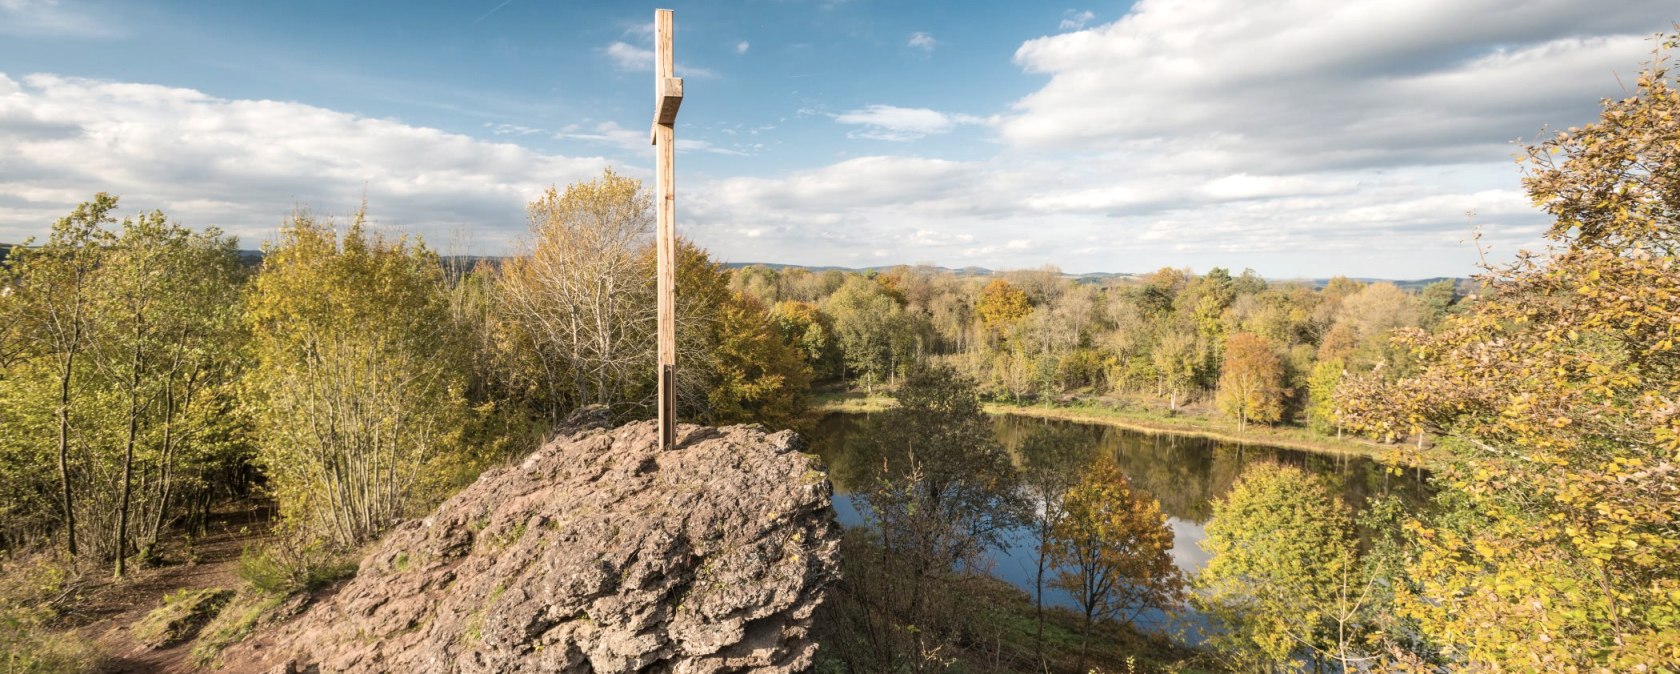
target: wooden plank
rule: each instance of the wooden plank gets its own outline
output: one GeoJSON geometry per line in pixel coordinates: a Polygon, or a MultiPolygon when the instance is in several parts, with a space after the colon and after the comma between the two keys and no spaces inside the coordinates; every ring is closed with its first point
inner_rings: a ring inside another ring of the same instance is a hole
{"type": "Polygon", "coordinates": [[[675,305],[675,249],[674,126],[677,105],[671,105],[669,119],[665,115],[665,98],[674,79],[680,105],[681,82],[673,77],[673,44],[672,11],[660,9],[655,12],[655,89],[656,115],[653,139],[656,149],[656,240],[658,312],[657,350],[658,354],[658,418],[662,449],[672,449],[675,445],[675,389],[676,367],[675,305]]]}
{"type": "Polygon", "coordinates": [[[665,125],[674,125],[683,97],[683,82],[681,78],[668,77],[663,80],[663,86],[658,101],[656,112],[656,124],[665,125]]]}

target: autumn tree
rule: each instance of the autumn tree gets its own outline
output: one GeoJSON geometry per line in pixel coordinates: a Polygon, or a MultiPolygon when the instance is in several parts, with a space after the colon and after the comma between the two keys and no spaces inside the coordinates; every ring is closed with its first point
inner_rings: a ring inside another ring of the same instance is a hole
{"type": "Polygon", "coordinates": [[[1168,329],[1160,338],[1154,349],[1149,354],[1159,379],[1159,386],[1169,395],[1169,409],[1176,409],[1184,393],[1195,381],[1196,367],[1200,360],[1200,355],[1194,335],[1184,331],[1168,329]]]}
{"type": "Polygon", "coordinates": [[[1084,671],[1091,627],[1095,621],[1114,618],[1127,625],[1146,609],[1173,610],[1184,600],[1184,578],[1172,559],[1173,533],[1154,498],[1135,488],[1112,456],[1103,455],[1085,470],[1083,478],[1066,493],[1063,504],[1066,513],[1052,530],[1051,554],[1054,566],[1062,569],[1052,584],[1070,592],[1084,616],[1078,671],[1084,671]]]}
{"type": "Polygon", "coordinates": [[[1001,334],[1029,315],[1031,308],[1027,293],[1003,278],[997,278],[987,284],[981,293],[976,310],[983,324],[995,334],[1001,334]]]}
{"type": "Polygon", "coordinates": [[[259,459],[286,520],[306,534],[349,546],[368,540],[416,506],[429,478],[446,472],[439,467],[459,458],[458,434],[468,413],[462,393],[464,367],[455,360],[439,261],[425,245],[367,234],[361,214],[341,236],[329,223],[300,212],[283,226],[278,242],[265,247],[264,267],[255,279],[246,310],[256,362],[248,383],[259,395],[259,459]]]}
{"type": "Polygon", "coordinates": [[[638,180],[607,170],[596,180],[571,184],[563,191],[551,188],[527,207],[532,239],[524,250],[504,261],[497,279],[498,316],[502,320],[504,373],[513,389],[527,391],[549,421],[557,422],[576,405],[603,403],[624,414],[640,403],[631,392],[651,365],[655,322],[652,257],[644,251],[652,225],[651,196],[638,180]]]}
{"type": "Polygon", "coordinates": [[[1241,430],[1250,420],[1265,423],[1277,422],[1282,416],[1284,396],[1284,367],[1282,361],[1264,339],[1249,333],[1235,333],[1227,340],[1216,403],[1222,411],[1237,418],[1241,430]]]}
{"type": "Polygon", "coordinates": [[[1317,362],[1312,369],[1307,382],[1308,397],[1307,410],[1307,423],[1310,428],[1320,433],[1341,432],[1343,425],[1336,398],[1336,391],[1341,385],[1345,375],[1345,367],[1340,358],[1317,362]]]}
{"type": "Polygon", "coordinates": [[[1196,593],[1191,596],[1192,605],[1219,621],[1208,642],[1232,659],[1240,671],[1285,667],[1300,652],[1319,661],[1337,652],[1344,633],[1338,631],[1337,608],[1362,587],[1352,580],[1356,572],[1355,544],[1349,510],[1320,480],[1300,469],[1272,463],[1256,463],[1247,468],[1227,495],[1214,500],[1203,546],[1212,555],[1207,565],[1195,578],[1196,593]]]}
{"type": "Polygon", "coordinates": [[[1045,425],[1022,440],[1019,450],[1022,466],[1021,484],[1029,500],[1037,502],[1037,507],[1029,509],[1028,520],[1038,544],[1035,553],[1034,595],[1036,616],[1035,642],[1039,656],[1043,658],[1044,593],[1047,576],[1054,571],[1053,548],[1055,542],[1054,533],[1067,514],[1065,500],[1069,492],[1080,482],[1081,472],[1089,463],[1091,448],[1082,434],[1071,428],[1045,425]]]}
{"type": "MultiPolygon", "coordinates": [[[[714,424],[754,422],[784,426],[804,411],[804,397],[813,376],[799,349],[783,337],[766,309],[756,298],[731,289],[730,272],[690,242],[678,239],[676,299],[678,358],[685,374],[678,382],[679,413],[714,424]]],[[[652,400],[655,384],[651,354],[644,354],[649,359],[645,378],[640,379],[639,399],[652,400]]],[[[653,255],[651,247],[643,250],[645,255],[653,255]]]]}
{"type": "Polygon", "coordinates": [[[1483,276],[1481,297],[1461,313],[1449,315],[1435,334],[1410,333],[1404,345],[1423,356],[1415,373],[1388,386],[1364,388],[1361,426],[1381,428],[1414,423],[1442,434],[1450,458],[1436,470],[1445,512],[1409,525],[1420,546],[1409,572],[1414,584],[1399,605],[1428,643],[1413,655],[1438,668],[1480,670],[1660,671],[1680,658],[1680,469],[1680,322],[1680,129],[1680,95],[1660,53],[1627,98],[1605,102],[1600,121],[1560,133],[1529,149],[1525,185],[1534,203],[1552,215],[1549,255],[1526,255],[1483,276]]]}
{"type": "Polygon", "coordinates": [[[232,385],[240,369],[239,270],[234,241],[213,229],[195,233],[152,211],[123,221],[119,235],[108,230],[116,198],[100,194],[57,224],[45,246],[20,248],[5,267],[0,292],[13,341],[0,371],[0,467],[7,486],[0,498],[0,537],[58,528],[76,542],[75,552],[111,562],[121,576],[134,552],[151,552],[169,523],[188,518],[211,488],[210,479],[244,460],[243,420],[232,385]]]}
{"type": "Polygon", "coordinates": [[[770,310],[770,318],[784,341],[797,347],[815,379],[822,380],[840,376],[840,354],[832,319],[821,312],[814,303],[789,300],[777,304],[770,310]]]}

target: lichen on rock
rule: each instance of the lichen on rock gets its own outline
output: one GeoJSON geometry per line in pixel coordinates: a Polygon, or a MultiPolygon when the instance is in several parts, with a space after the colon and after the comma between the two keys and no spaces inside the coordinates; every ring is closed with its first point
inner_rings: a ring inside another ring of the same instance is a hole
{"type": "Polygon", "coordinates": [[[642,421],[614,429],[586,428],[553,440],[518,465],[488,472],[425,518],[400,525],[362,563],[355,579],[290,624],[242,643],[228,659],[281,671],[362,672],[795,672],[809,668],[816,647],[808,634],[812,614],[837,572],[838,529],[830,505],[831,483],[809,477],[823,469],[790,432],[768,433],[756,426],[680,427],[678,448],[659,451],[656,424],[642,421]]]}

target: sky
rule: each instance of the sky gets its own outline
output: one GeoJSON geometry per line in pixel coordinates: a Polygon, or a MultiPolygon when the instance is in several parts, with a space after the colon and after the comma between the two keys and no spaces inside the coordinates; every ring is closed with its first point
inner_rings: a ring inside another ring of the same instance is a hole
{"type": "MultiPolygon", "coordinates": [[[[1055,265],[1068,272],[1144,272],[1164,266],[1251,268],[1267,276],[1417,278],[1474,274],[1482,246],[1493,261],[1540,246],[1547,219],[1521,191],[1521,144],[1594,119],[1603,98],[1626,96],[1658,33],[1680,21],[1674,0],[1141,0],[1129,3],[890,0],[660,1],[675,12],[675,60],[686,91],[677,126],[677,229],[722,260],[854,267],[921,263],[1001,269],[1055,265]]],[[[597,177],[605,167],[652,182],[652,4],[547,0],[196,2],[77,0],[0,0],[0,242],[44,235],[51,222],[101,190],[119,195],[124,213],[159,209],[188,227],[219,227],[257,249],[296,208],[345,221],[363,202],[378,228],[417,235],[447,253],[512,254],[528,243],[525,205],[547,189],[597,177]]]]}

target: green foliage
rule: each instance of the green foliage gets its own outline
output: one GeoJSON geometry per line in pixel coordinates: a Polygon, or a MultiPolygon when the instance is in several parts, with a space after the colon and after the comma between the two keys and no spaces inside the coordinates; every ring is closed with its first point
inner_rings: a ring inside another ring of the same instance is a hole
{"type": "Polygon", "coordinates": [[[1344,504],[1317,478],[1297,468],[1261,462],[1247,468],[1227,495],[1215,500],[1203,546],[1212,556],[1195,581],[1197,592],[1191,595],[1191,604],[1219,622],[1208,642],[1231,658],[1238,668],[1283,667],[1299,653],[1314,658],[1345,652],[1342,641],[1349,637],[1338,621],[1350,598],[1361,591],[1350,516],[1344,504]]]}
{"type": "Polygon", "coordinates": [[[770,318],[784,341],[797,347],[816,380],[821,380],[841,376],[840,353],[831,317],[823,313],[813,303],[789,300],[777,303],[771,310],[770,318]]]}
{"type": "Polygon", "coordinates": [[[349,554],[335,550],[319,542],[303,542],[291,537],[281,536],[265,545],[245,548],[241,553],[236,571],[237,576],[250,588],[264,594],[286,596],[298,592],[309,592],[354,575],[357,567],[355,559],[349,554]]]}
{"type": "Polygon", "coordinates": [[[366,235],[361,217],[340,237],[329,224],[298,213],[282,230],[279,242],[270,247],[247,303],[246,318],[252,333],[255,362],[247,386],[258,395],[259,459],[286,520],[299,532],[349,546],[370,539],[413,508],[430,505],[417,499],[434,467],[461,455],[460,433],[470,412],[463,396],[465,367],[456,361],[437,256],[423,246],[366,235]]]}
{"type": "Polygon", "coordinates": [[[52,624],[69,597],[74,594],[76,581],[66,560],[46,555],[32,555],[18,558],[0,558],[0,671],[25,673],[93,672],[100,656],[86,640],[68,637],[54,630],[52,624]]]}
{"type": "Polygon", "coordinates": [[[1345,366],[1339,358],[1317,362],[1311,371],[1307,385],[1308,398],[1307,417],[1309,427],[1320,433],[1330,433],[1338,431],[1343,426],[1335,398],[1335,393],[1342,381],[1345,374],[1345,366]]]}
{"type": "Polygon", "coordinates": [[[45,245],[20,248],[0,272],[0,311],[7,314],[0,356],[0,470],[16,488],[0,493],[0,534],[14,544],[59,528],[71,553],[88,552],[113,563],[120,575],[128,555],[154,549],[168,521],[182,516],[185,504],[200,498],[247,455],[246,426],[235,395],[243,333],[237,320],[240,272],[234,240],[213,229],[197,233],[172,223],[157,211],[124,220],[116,233],[107,230],[117,199],[103,193],[58,222],[45,245]]]}
{"type": "Polygon", "coordinates": [[[860,378],[871,388],[893,374],[895,355],[901,351],[904,329],[903,308],[878,284],[860,277],[848,277],[844,283],[823,305],[824,311],[832,318],[839,347],[846,369],[860,378]]]}

